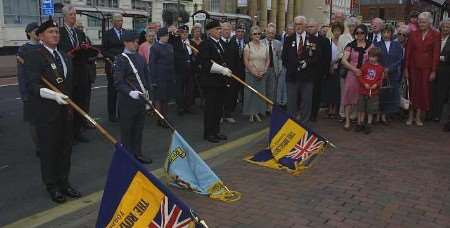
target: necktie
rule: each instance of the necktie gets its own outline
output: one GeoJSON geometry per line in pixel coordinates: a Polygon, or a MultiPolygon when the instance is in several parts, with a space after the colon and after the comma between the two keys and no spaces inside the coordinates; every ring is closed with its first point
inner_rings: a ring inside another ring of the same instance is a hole
{"type": "Polygon", "coordinates": [[[297,53],[298,56],[302,54],[303,50],[303,39],[301,35],[300,36],[299,42],[298,46],[297,53]]]}
{"type": "Polygon", "coordinates": [[[57,51],[55,50],[54,49],[53,54],[54,58],[57,69],[58,75],[59,73],[58,77],[59,76],[65,77],[64,72],[64,68],[62,62],[62,61],[57,51]]]}
{"type": "Polygon", "coordinates": [[[220,54],[223,54],[224,51],[222,47],[219,42],[216,42],[216,44],[220,52],[220,54]]]}
{"type": "Polygon", "coordinates": [[[269,53],[270,63],[269,67],[273,67],[273,54],[272,45],[272,41],[269,41],[269,53]]]}
{"type": "Polygon", "coordinates": [[[119,40],[121,40],[122,36],[122,30],[118,30],[118,34],[117,32],[119,40]]]}
{"type": "Polygon", "coordinates": [[[78,38],[76,32],[74,28],[71,28],[71,29],[73,40],[74,41],[73,44],[74,47],[78,47],[78,38]]]}

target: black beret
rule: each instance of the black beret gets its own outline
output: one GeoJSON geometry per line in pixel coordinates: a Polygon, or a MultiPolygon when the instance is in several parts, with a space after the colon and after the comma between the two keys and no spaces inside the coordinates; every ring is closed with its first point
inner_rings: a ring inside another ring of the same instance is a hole
{"type": "Polygon", "coordinates": [[[219,21],[215,20],[212,20],[208,22],[205,27],[207,31],[208,30],[218,27],[221,27],[221,25],[219,21]]]}
{"type": "Polygon", "coordinates": [[[159,38],[163,36],[167,36],[169,35],[168,30],[168,28],[167,27],[164,27],[160,28],[157,32],[157,37],[159,38]]]}
{"type": "Polygon", "coordinates": [[[178,27],[178,31],[179,30],[189,31],[189,27],[186,25],[182,25],[178,27]]]}
{"type": "Polygon", "coordinates": [[[37,34],[35,35],[38,35],[43,32],[49,28],[54,27],[58,27],[57,23],[55,22],[51,19],[43,23],[39,26],[35,33],[37,34]]]}
{"type": "Polygon", "coordinates": [[[139,35],[136,31],[132,30],[125,30],[123,36],[123,41],[128,42],[135,41],[135,40],[139,39],[139,35]]]}
{"type": "Polygon", "coordinates": [[[39,28],[39,26],[37,22],[34,22],[30,23],[26,26],[25,31],[27,33],[29,33],[38,28],[39,28]]]}

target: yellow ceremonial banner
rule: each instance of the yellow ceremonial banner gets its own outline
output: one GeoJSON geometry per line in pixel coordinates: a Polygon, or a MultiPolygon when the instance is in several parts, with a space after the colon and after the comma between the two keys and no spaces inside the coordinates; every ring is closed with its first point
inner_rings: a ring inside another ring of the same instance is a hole
{"type": "Polygon", "coordinates": [[[132,227],[148,227],[152,222],[157,213],[159,212],[161,203],[165,195],[144,175],[139,170],[134,177],[126,192],[123,196],[118,207],[117,208],[113,217],[107,226],[107,228],[132,227]]]}
{"type": "Polygon", "coordinates": [[[270,143],[270,149],[274,158],[278,161],[280,159],[288,155],[288,154],[305,134],[307,131],[298,124],[289,118],[282,127],[272,139],[270,143]]]}

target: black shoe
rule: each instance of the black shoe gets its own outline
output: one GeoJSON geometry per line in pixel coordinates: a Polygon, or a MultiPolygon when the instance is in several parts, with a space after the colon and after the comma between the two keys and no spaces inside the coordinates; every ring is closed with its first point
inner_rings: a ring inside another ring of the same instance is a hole
{"type": "Polygon", "coordinates": [[[53,190],[48,192],[50,193],[49,194],[52,200],[53,201],[57,203],[64,203],[66,202],[66,198],[63,194],[62,192],[53,190]]]}
{"type": "Polygon", "coordinates": [[[62,190],[62,193],[67,196],[71,198],[79,198],[83,195],[80,192],[75,189],[71,187],[67,187],[66,189],[62,190]]]}
{"type": "Polygon", "coordinates": [[[445,132],[450,132],[450,122],[448,122],[444,125],[443,130],[445,132]]]}
{"type": "Polygon", "coordinates": [[[359,124],[355,126],[354,131],[356,132],[360,132],[364,130],[364,126],[359,124]]]}
{"type": "Polygon", "coordinates": [[[206,136],[205,139],[210,142],[215,143],[219,143],[220,142],[218,138],[215,136],[211,136],[213,135],[209,136],[206,136]]]}
{"type": "Polygon", "coordinates": [[[113,123],[115,123],[119,121],[119,119],[117,117],[113,116],[109,116],[109,121],[113,123]]]}
{"type": "Polygon", "coordinates": [[[83,143],[87,143],[91,141],[86,137],[84,135],[80,135],[74,138],[79,142],[83,143]]]}
{"type": "Polygon", "coordinates": [[[227,140],[228,139],[227,136],[219,133],[220,134],[216,134],[216,138],[220,140],[227,140]]]}
{"type": "Polygon", "coordinates": [[[364,128],[363,132],[366,134],[370,134],[372,131],[370,126],[369,125],[365,125],[367,126],[364,126],[364,128]]]}
{"type": "Polygon", "coordinates": [[[143,155],[135,155],[135,158],[139,161],[144,164],[151,164],[153,162],[151,158],[148,158],[143,155]]]}

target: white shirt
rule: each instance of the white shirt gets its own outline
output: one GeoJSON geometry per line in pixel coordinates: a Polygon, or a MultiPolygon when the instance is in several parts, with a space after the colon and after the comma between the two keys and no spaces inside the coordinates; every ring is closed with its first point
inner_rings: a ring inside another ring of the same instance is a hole
{"type": "Polygon", "coordinates": [[[49,47],[42,43],[45,48],[50,52],[53,57],[55,57],[53,52],[56,51],[56,52],[60,58],[63,66],[64,76],[66,79],[67,75],[67,67],[64,59],[60,52],[55,48],[56,49],[53,49],[49,47]]]}
{"type": "Polygon", "coordinates": [[[373,33],[373,41],[380,42],[381,40],[381,33],[376,33],[378,34],[373,33]]]}
{"type": "Polygon", "coordinates": [[[187,50],[188,50],[188,54],[191,55],[192,55],[192,51],[189,45],[190,45],[189,39],[186,39],[182,41],[186,46],[187,50]]]}
{"type": "Polygon", "coordinates": [[[296,40],[297,50],[300,42],[300,35],[301,37],[303,42],[303,46],[306,38],[306,33],[304,30],[304,32],[300,34],[296,33],[296,40]]]}
{"type": "Polygon", "coordinates": [[[209,37],[214,41],[219,44],[220,48],[222,49],[223,52],[224,50],[224,49],[219,40],[214,38],[211,36],[209,37]]]}
{"type": "Polygon", "coordinates": [[[389,53],[391,42],[392,41],[385,41],[385,45],[388,53],[389,53]]]}

